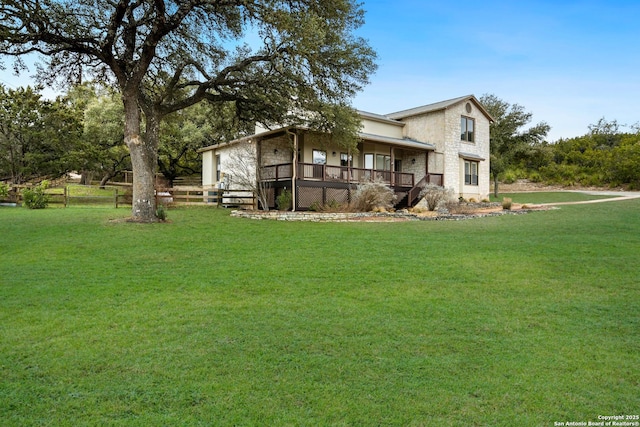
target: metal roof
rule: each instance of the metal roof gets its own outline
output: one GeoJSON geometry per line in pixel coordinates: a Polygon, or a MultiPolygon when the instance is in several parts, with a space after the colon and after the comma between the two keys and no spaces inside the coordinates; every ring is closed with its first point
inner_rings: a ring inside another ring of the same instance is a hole
{"type": "Polygon", "coordinates": [[[393,125],[400,126],[405,126],[405,123],[392,119],[384,115],[358,110],[358,114],[363,118],[393,125]]]}
{"type": "Polygon", "coordinates": [[[415,140],[407,139],[403,139],[377,135],[359,132],[358,136],[364,140],[389,144],[402,147],[423,150],[435,150],[436,146],[432,144],[421,142],[415,140]]]}
{"type": "Polygon", "coordinates": [[[418,107],[388,114],[385,116],[391,119],[398,120],[408,117],[435,111],[444,110],[452,106],[465,101],[472,101],[490,121],[495,121],[473,94],[460,97],[418,107]]]}
{"type": "Polygon", "coordinates": [[[473,153],[459,152],[459,157],[464,159],[469,160],[483,161],[486,159],[478,155],[473,153]]]}

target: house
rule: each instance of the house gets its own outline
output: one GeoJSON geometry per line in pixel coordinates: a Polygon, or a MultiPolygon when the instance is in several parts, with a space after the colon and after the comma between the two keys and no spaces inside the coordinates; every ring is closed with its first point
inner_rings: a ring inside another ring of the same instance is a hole
{"type": "Polygon", "coordinates": [[[481,200],[489,197],[490,188],[489,157],[489,128],[492,118],[474,95],[470,95],[384,115],[360,111],[362,125],[357,153],[351,153],[330,144],[303,127],[284,127],[272,130],[258,129],[254,135],[201,149],[203,165],[203,187],[213,189],[222,188],[229,189],[240,188],[247,177],[246,164],[250,165],[250,179],[255,181],[257,176],[265,187],[270,207],[275,207],[275,199],[284,189],[292,190],[294,210],[307,210],[315,204],[334,202],[347,203],[356,184],[380,178],[398,194],[396,208],[416,205],[422,184],[431,183],[452,189],[457,197],[481,200]],[[238,165],[238,158],[243,158],[249,162],[238,165]],[[244,154],[238,154],[239,147],[244,147],[244,154]],[[261,167],[255,170],[256,162],[261,167]]]}

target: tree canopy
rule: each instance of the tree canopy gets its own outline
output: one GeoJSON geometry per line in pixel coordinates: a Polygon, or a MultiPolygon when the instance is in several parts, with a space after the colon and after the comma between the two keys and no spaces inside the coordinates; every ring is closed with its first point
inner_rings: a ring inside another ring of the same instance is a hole
{"type": "Polygon", "coordinates": [[[532,112],[526,112],[523,106],[505,101],[492,94],[484,94],[479,100],[495,121],[490,126],[491,173],[494,181],[494,196],[498,196],[498,176],[520,158],[531,155],[536,144],[543,141],[550,129],[548,123],[542,122],[530,127],[525,127],[532,121],[532,112]]]}
{"type": "Polygon", "coordinates": [[[29,87],[9,90],[0,84],[0,179],[7,179],[14,183],[19,184],[35,177],[57,177],[69,171],[69,151],[79,143],[82,133],[82,122],[81,115],[75,107],[68,104],[62,97],[54,101],[43,100],[37,89],[29,87]]]}
{"type": "MultiPolygon", "coordinates": [[[[160,122],[166,116],[203,101],[231,104],[242,121],[257,121],[266,125],[297,122],[302,111],[310,113],[305,118],[322,130],[331,130],[334,116],[355,115],[348,107],[350,100],[368,81],[368,77],[375,68],[375,54],[365,41],[355,36],[353,31],[363,24],[364,10],[353,0],[137,0],[5,0],[0,6],[0,54],[18,57],[35,52],[47,58],[38,75],[44,83],[60,79],[77,82],[86,76],[114,83],[121,93],[125,113],[124,140],[130,152],[134,178],[132,217],[146,222],[155,219],[154,179],[157,162],[160,122]]],[[[353,130],[344,134],[349,140],[357,131],[353,130]]],[[[19,60],[15,64],[19,70],[22,65],[19,60]]]]}

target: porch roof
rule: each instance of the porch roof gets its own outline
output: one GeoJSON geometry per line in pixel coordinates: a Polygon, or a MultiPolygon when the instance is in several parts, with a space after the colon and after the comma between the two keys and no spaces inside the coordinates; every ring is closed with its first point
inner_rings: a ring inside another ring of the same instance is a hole
{"type": "Polygon", "coordinates": [[[485,158],[479,155],[474,153],[460,152],[459,153],[459,157],[465,159],[465,160],[482,161],[486,160],[485,158]]]}
{"type": "Polygon", "coordinates": [[[422,150],[429,150],[433,151],[436,150],[436,146],[432,144],[418,141],[410,139],[403,139],[384,136],[365,133],[360,132],[358,136],[364,140],[375,142],[384,143],[400,147],[407,148],[422,150]]]}

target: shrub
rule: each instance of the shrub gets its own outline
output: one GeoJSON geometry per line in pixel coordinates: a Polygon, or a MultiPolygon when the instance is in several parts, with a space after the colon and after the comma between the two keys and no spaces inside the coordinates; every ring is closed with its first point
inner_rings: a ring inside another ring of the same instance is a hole
{"type": "Polygon", "coordinates": [[[395,192],[381,180],[378,180],[359,185],[353,196],[353,206],[355,210],[363,212],[370,212],[376,210],[388,210],[392,208],[396,198],[395,192]]]}
{"type": "Polygon", "coordinates": [[[511,184],[517,181],[517,174],[513,171],[509,170],[504,173],[503,179],[503,183],[507,184],[511,184]]]}
{"type": "Polygon", "coordinates": [[[502,201],[502,208],[505,210],[511,210],[512,204],[512,199],[507,197],[504,197],[502,201]]]}
{"type": "Polygon", "coordinates": [[[309,211],[322,212],[340,212],[349,211],[348,207],[345,206],[333,199],[326,203],[327,204],[322,204],[318,202],[313,202],[309,208],[309,211]]]}
{"type": "Polygon", "coordinates": [[[23,192],[23,201],[26,207],[30,209],[43,209],[47,207],[49,202],[49,195],[45,192],[49,185],[48,181],[44,180],[38,185],[32,188],[26,188],[23,192]]]}
{"type": "Polygon", "coordinates": [[[0,198],[4,198],[8,197],[10,187],[9,186],[9,185],[4,183],[0,183],[0,198]]]}
{"type": "Polygon", "coordinates": [[[291,191],[285,189],[281,193],[277,198],[276,201],[279,210],[290,210],[292,206],[292,195],[291,191]]]}
{"type": "Polygon", "coordinates": [[[167,215],[167,210],[164,205],[160,204],[157,208],[156,211],[156,216],[159,220],[164,221],[166,221],[167,215]]]}
{"type": "Polygon", "coordinates": [[[541,174],[537,171],[532,171],[531,173],[530,171],[529,177],[528,179],[532,182],[537,183],[542,182],[542,178],[541,174]]]}
{"type": "Polygon", "coordinates": [[[465,201],[458,201],[451,199],[444,203],[443,207],[445,208],[448,213],[456,215],[467,215],[473,213],[473,208],[465,201]]]}
{"type": "Polygon", "coordinates": [[[423,189],[420,193],[420,197],[424,199],[425,202],[429,211],[433,211],[437,209],[438,205],[444,201],[447,201],[451,196],[451,190],[445,188],[434,184],[426,184],[423,189]]]}

